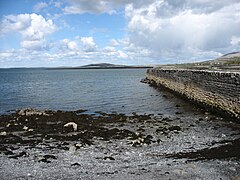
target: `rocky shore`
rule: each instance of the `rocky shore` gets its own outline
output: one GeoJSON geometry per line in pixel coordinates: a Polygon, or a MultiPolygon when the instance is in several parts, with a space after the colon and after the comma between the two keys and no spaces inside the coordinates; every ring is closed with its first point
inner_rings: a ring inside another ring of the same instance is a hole
{"type": "Polygon", "coordinates": [[[0,116],[0,141],[1,145],[0,152],[0,173],[2,179],[102,179],[183,179],[239,179],[240,175],[240,153],[239,149],[240,145],[240,125],[236,123],[223,121],[223,119],[207,112],[203,115],[198,115],[191,117],[182,119],[181,112],[177,112],[175,116],[166,116],[162,114],[141,114],[133,113],[130,115],[120,114],[116,112],[110,113],[98,112],[90,113],[85,110],[71,111],[44,111],[32,109],[19,110],[12,114],[0,116]]]}

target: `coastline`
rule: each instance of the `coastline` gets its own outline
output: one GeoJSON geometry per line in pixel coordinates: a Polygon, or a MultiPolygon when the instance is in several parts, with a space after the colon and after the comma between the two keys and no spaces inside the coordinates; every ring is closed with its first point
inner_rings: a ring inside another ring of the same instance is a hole
{"type": "Polygon", "coordinates": [[[135,113],[129,115],[114,113],[110,114],[102,112],[97,112],[94,114],[85,114],[85,110],[71,111],[42,111],[35,109],[22,109],[10,115],[4,115],[0,116],[0,122],[1,132],[0,139],[2,146],[0,150],[0,174],[3,179],[31,178],[36,179],[61,178],[77,179],[75,178],[92,179],[160,179],[177,179],[191,179],[195,177],[217,179],[233,179],[239,176],[239,162],[240,128],[239,124],[226,122],[222,121],[222,118],[206,113],[207,114],[182,119],[180,113],[172,117],[167,117],[162,114],[146,114],[140,115],[135,113]]]}
{"type": "Polygon", "coordinates": [[[203,107],[211,108],[211,110],[239,121],[240,117],[240,73],[236,68],[234,71],[201,69],[194,68],[190,68],[180,69],[176,66],[163,66],[158,68],[148,69],[147,73],[146,82],[154,86],[158,87],[162,87],[167,89],[203,107]]]}

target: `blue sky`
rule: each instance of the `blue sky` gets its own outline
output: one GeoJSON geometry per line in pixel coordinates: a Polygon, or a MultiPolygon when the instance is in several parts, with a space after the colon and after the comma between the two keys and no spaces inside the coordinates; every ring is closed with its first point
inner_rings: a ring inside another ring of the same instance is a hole
{"type": "Polygon", "coordinates": [[[117,64],[140,65],[190,62],[212,59],[233,51],[239,51],[240,45],[240,0],[220,0],[216,1],[210,0],[129,0],[51,0],[47,1],[29,0],[0,0],[0,68],[11,67],[45,67],[68,66],[77,66],[92,63],[98,63],[105,62],[117,64]]]}

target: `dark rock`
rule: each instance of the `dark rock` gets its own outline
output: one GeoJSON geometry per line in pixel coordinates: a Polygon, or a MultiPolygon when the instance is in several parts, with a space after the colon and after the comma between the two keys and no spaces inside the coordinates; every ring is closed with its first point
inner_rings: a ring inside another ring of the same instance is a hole
{"type": "Polygon", "coordinates": [[[78,110],[74,111],[75,113],[80,114],[87,111],[88,110],[79,109],[81,110],[78,110]]]}
{"type": "Polygon", "coordinates": [[[42,155],[44,156],[39,156],[38,158],[38,162],[50,163],[52,162],[48,159],[58,159],[53,155],[42,155]]]}
{"type": "Polygon", "coordinates": [[[11,156],[9,156],[9,158],[13,158],[16,159],[23,156],[27,156],[27,153],[23,151],[15,155],[11,156]]]}
{"type": "Polygon", "coordinates": [[[179,126],[172,126],[168,128],[170,132],[171,131],[175,131],[173,130],[180,131],[181,131],[181,127],[179,126]]]}
{"type": "Polygon", "coordinates": [[[168,96],[166,95],[164,95],[161,97],[168,98],[168,96]]]}
{"type": "Polygon", "coordinates": [[[56,156],[52,155],[44,155],[43,157],[47,159],[57,159],[56,156]]]}
{"type": "Polygon", "coordinates": [[[165,127],[158,127],[160,128],[156,129],[156,133],[163,132],[167,131],[167,128],[165,127]]]}
{"type": "Polygon", "coordinates": [[[107,156],[102,159],[107,160],[114,160],[116,159],[110,156],[107,156]]]}
{"type": "Polygon", "coordinates": [[[82,166],[78,163],[74,163],[72,164],[70,165],[72,166],[82,166]]]}
{"type": "Polygon", "coordinates": [[[51,163],[51,161],[47,159],[43,158],[43,159],[38,160],[38,162],[51,163]]]}
{"type": "Polygon", "coordinates": [[[144,132],[146,130],[140,127],[140,128],[136,130],[139,131],[144,132]]]}
{"type": "Polygon", "coordinates": [[[153,137],[154,136],[148,135],[144,138],[143,143],[150,145],[148,144],[151,144],[153,137]]]}
{"type": "Polygon", "coordinates": [[[148,83],[149,85],[150,81],[150,80],[146,78],[144,78],[139,81],[142,83],[148,83]]]}
{"type": "Polygon", "coordinates": [[[229,140],[227,143],[226,141],[218,142],[219,145],[218,146],[214,146],[210,148],[206,148],[194,151],[188,152],[182,152],[174,154],[170,154],[165,157],[184,158],[193,159],[197,161],[199,160],[203,160],[222,159],[226,159],[235,158],[239,160],[240,156],[240,150],[239,152],[240,143],[240,139],[236,139],[234,140],[229,140]]]}

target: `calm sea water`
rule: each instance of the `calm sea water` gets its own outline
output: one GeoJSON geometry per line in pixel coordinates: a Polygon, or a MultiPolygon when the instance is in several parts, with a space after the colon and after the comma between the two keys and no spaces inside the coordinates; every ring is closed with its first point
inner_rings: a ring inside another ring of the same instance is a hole
{"type": "Polygon", "coordinates": [[[0,69],[0,113],[3,114],[10,110],[13,110],[30,107],[42,109],[63,110],[71,110],[86,109],[91,112],[98,111],[110,112],[115,111],[123,113],[130,113],[134,112],[141,113],[159,113],[172,114],[177,110],[175,106],[180,103],[185,106],[185,102],[169,94],[165,96],[167,92],[160,91],[148,86],[147,84],[140,83],[140,80],[145,77],[146,69],[105,69],[77,70],[60,70],[38,69],[0,69]]]}

